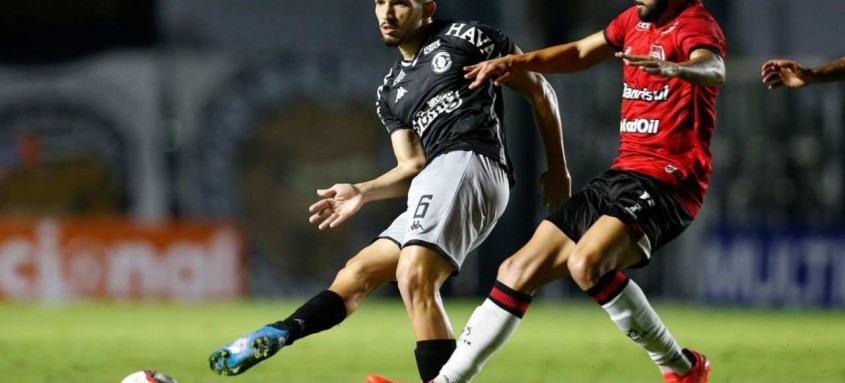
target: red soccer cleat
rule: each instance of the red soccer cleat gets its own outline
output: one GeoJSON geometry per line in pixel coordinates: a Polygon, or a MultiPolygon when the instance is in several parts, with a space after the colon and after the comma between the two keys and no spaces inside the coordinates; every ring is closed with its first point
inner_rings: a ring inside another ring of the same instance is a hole
{"type": "MultiPolygon", "coordinates": [[[[366,378],[366,383],[401,383],[403,382],[396,381],[389,379],[383,377],[376,374],[371,374],[366,378]]],[[[434,381],[429,382],[430,383],[434,381]]]]}
{"type": "Polygon", "coordinates": [[[709,360],[703,355],[695,351],[684,349],[683,352],[693,363],[691,370],[684,375],[680,375],[672,372],[668,372],[662,375],[665,383],[707,383],[711,367],[709,360]]]}

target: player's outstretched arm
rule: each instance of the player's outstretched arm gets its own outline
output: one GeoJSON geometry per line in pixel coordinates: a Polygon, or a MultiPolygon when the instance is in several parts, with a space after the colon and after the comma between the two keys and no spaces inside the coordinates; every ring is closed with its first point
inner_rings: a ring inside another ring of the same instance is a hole
{"type": "Polygon", "coordinates": [[[770,60],[763,64],[761,71],[762,81],[771,90],[781,87],[800,88],[817,82],[811,70],[800,65],[798,62],[790,60],[770,60]]]}
{"type": "Polygon", "coordinates": [[[679,78],[699,86],[720,86],[725,80],[725,63],[721,56],[707,49],[696,49],[690,55],[690,61],[678,63],[657,59],[650,56],[628,55],[621,52],[616,53],[616,57],[620,58],[628,65],[636,66],[648,73],[669,78],[679,78]]]}
{"type": "Polygon", "coordinates": [[[809,69],[802,66],[797,61],[778,59],[770,60],[763,64],[761,70],[762,82],[767,85],[769,89],[775,89],[780,87],[799,88],[814,84],[836,81],[841,81],[845,80],[845,56],[816,68],[809,69]]]}
{"type": "MultiPolygon", "coordinates": [[[[531,105],[535,122],[542,137],[547,164],[547,171],[541,176],[540,183],[543,204],[549,208],[555,208],[569,198],[571,191],[571,177],[567,165],[563,142],[563,127],[561,121],[556,93],[552,87],[543,76],[537,73],[523,71],[515,73],[507,84],[512,89],[527,99],[531,105]]],[[[521,53],[517,47],[515,54],[521,53]]]]}
{"type": "Polygon", "coordinates": [[[415,131],[408,129],[399,129],[392,133],[391,138],[392,144],[397,161],[397,166],[373,180],[356,184],[337,184],[327,189],[321,189],[316,192],[322,199],[310,206],[309,210],[312,214],[308,220],[312,223],[318,224],[319,229],[335,228],[357,212],[365,203],[376,200],[399,197],[407,194],[411,181],[423,168],[426,162],[425,153],[419,138],[415,131]]]}
{"type": "Polygon", "coordinates": [[[467,79],[475,79],[470,85],[470,90],[479,87],[489,78],[495,77],[495,84],[500,85],[510,80],[515,72],[528,71],[542,73],[565,73],[578,71],[586,69],[613,56],[614,50],[607,42],[602,31],[598,32],[577,41],[522,54],[511,55],[482,62],[465,68],[467,79]]]}

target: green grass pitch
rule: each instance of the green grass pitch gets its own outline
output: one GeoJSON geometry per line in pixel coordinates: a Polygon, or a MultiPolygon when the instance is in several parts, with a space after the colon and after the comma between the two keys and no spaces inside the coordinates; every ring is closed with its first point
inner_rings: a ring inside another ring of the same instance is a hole
{"type": "MultiPolygon", "coordinates": [[[[347,383],[362,383],[370,371],[411,382],[418,382],[412,354],[414,339],[399,298],[372,300],[339,327],[311,337],[281,351],[273,358],[238,377],[220,377],[209,372],[205,358],[213,349],[268,322],[286,316],[300,301],[269,301],[222,304],[118,304],[88,303],[51,307],[0,302],[0,381],[13,383],[118,383],[124,376],[136,370],[157,369],[175,377],[182,383],[347,383]]],[[[681,344],[707,353],[713,364],[711,383],[845,382],[845,312],[715,309],[659,304],[655,306],[681,344]]],[[[598,307],[579,300],[561,302],[541,301],[532,306],[514,337],[490,362],[475,382],[488,383],[559,383],[660,382],[659,373],[644,353],[621,334],[598,307]]],[[[462,327],[477,301],[446,301],[457,332],[462,327]]]]}

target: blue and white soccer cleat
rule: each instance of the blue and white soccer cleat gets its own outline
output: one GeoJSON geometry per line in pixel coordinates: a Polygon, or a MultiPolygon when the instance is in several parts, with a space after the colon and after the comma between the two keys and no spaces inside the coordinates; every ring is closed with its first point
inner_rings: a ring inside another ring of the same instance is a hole
{"type": "Polygon", "coordinates": [[[262,361],[272,356],[284,346],[289,335],[288,331],[269,326],[265,326],[250,334],[240,338],[214,351],[209,357],[209,366],[216,374],[228,376],[240,374],[262,361]]]}

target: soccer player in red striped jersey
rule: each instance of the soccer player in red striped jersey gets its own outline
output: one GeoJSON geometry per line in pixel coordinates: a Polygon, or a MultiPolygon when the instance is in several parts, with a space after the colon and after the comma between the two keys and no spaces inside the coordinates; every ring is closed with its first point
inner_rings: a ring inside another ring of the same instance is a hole
{"type": "MultiPolygon", "coordinates": [[[[516,74],[528,71],[547,73],[576,72],[617,56],[624,63],[619,154],[609,170],[599,175],[541,223],[528,243],[500,266],[496,283],[487,299],[472,314],[452,356],[433,383],[461,383],[471,381],[494,352],[503,345],[516,328],[536,291],[547,283],[569,276],[608,313],[612,321],[634,342],[643,348],[656,364],[666,382],[698,383],[707,381],[711,364],[701,353],[681,348],[649,303],[639,286],[622,272],[627,268],[646,266],[652,254],[681,233],[699,212],[711,175],[710,140],[715,129],[717,88],[725,79],[726,44],[721,28],[700,0],[637,0],[632,7],[614,19],[604,30],[574,42],[518,55],[511,55],[467,67],[467,78],[475,79],[471,87],[483,86],[489,81],[504,85],[516,74]]],[[[370,382],[390,382],[371,377],[370,382]]]]}

